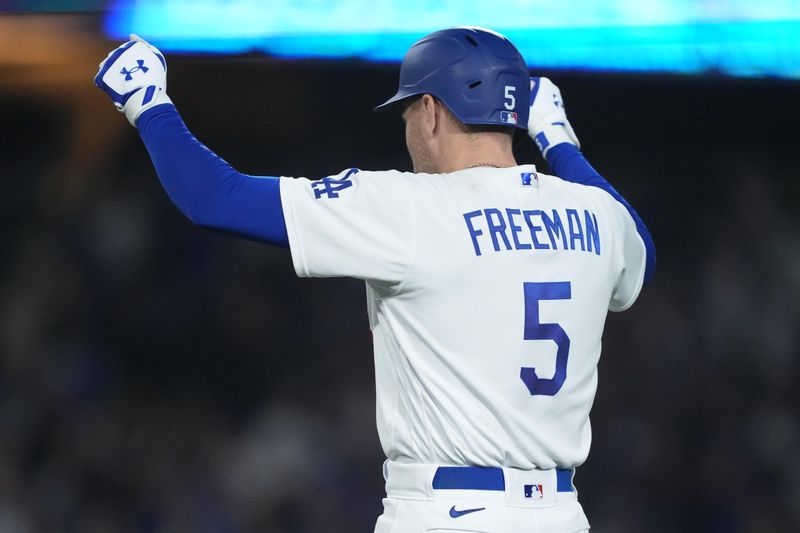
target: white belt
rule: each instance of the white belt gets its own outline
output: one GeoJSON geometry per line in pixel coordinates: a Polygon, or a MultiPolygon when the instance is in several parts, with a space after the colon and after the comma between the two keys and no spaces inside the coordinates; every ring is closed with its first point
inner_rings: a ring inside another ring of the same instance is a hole
{"type": "Polygon", "coordinates": [[[387,496],[401,499],[430,500],[445,496],[449,497],[504,501],[508,505],[528,507],[538,507],[552,505],[561,497],[575,498],[576,494],[572,483],[573,469],[525,470],[511,468],[460,466],[445,466],[411,463],[403,463],[387,460],[384,464],[384,472],[387,496]]]}

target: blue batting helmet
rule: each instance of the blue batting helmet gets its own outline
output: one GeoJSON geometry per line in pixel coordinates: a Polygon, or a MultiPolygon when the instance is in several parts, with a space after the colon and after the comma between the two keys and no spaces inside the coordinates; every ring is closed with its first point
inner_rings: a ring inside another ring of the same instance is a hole
{"type": "Polygon", "coordinates": [[[430,94],[442,102],[463,124],[501,125],[527,129],[530,87],[527,65],[518,50],[507,38],[493,31],[476,27],[459,27],[437,31],[430,34],[415,43],[405,55],[401,65],[398,91],[386,102],[376,107],[376,111],[386,110],[415,95],[430,94]]]}

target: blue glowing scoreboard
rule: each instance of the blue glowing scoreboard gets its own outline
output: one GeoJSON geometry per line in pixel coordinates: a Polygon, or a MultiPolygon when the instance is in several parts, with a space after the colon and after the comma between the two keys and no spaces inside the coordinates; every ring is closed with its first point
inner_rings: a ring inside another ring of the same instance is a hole
{"type": "Polygon", "coordinates": [[[126,39],[129,33],[139,34],[163,49],[174,52],[231,54],[261,51],[277,57],[336,59],[354,57],[370,61],[399,61],[411,43],[427,33],[450,26],[471,25],[487,27],[505,34],[517,45],[531,68],[655,72],[692,74],[714,72],[734,76],[764,76],[800,78],[800,0],[703,0],[633,0],[575,1],[505,0],[499,3],[482,0],[341,0],[119,0],[111,2],[105,21],[106,32],[115,39],[126,39]]]}

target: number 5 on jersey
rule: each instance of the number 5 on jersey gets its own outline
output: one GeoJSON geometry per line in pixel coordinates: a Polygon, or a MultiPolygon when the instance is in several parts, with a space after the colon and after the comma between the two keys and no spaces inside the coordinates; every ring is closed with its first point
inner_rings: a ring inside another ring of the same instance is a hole
{"type": "Polygon", "coordinates": [[[567,364],[570,345],[570,339],[562,327],[556,323],[540,323],[539,302],[543,300],[566,300],[571,299],[571,287],[570,282],[524,282],[524,304],[525,308],[524,335],[524,340],[552,340],[557,346],[555,369],[553,378],[542,378],[537,375],[535,368],[531,367],[521,367],[520,378],[528,389],[531,395],[539,395],[554,396],[561,388],[566,378],[567,364]]]}

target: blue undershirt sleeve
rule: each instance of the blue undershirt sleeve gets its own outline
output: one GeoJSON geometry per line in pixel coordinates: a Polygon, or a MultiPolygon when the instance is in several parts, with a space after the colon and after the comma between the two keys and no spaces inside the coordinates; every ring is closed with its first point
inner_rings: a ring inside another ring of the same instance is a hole
{"type": "Polygon", "coordinates": [[[638,232],[644,243],[646,251],[646,261],[644,279],[645,284],[649,283],[653,276],[656,264],[656,255],[654,242],[648,229],[634,208],[616,191],[612,185],[593,168],[576,146],[568,143],[563,143],[551,148],[547,154],[547,160],[553,173],[557,176],[567,181],[600,188],[606,191],[627,209],[634,221],[638,232]]]}
{"type": "Polygon", "coordinates": [[[187,128],[173,104],[157,105],[144,112],[137,121],[138,130],[151,158],[163,187],[174,204],[194,223],[200,226],[281,247],[288,248],[289,244],[280,197],[280,178],[271,176],[253,176],[240,173],[197,140],[187,128]]]}

